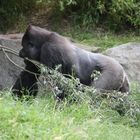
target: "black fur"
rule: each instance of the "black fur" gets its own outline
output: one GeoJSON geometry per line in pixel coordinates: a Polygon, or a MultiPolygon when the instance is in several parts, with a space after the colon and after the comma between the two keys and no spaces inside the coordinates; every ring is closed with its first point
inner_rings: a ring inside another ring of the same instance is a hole
{"type": "Polygon", "coordinates": [[[24,95],[29,95],[36,96],[38,91],[37,79],[39,75],[39,73],[40,73],[38,68],[32,63],[26,60],[24,61],[26,65],[25,69],[28,70],[28,71],[24,71],[21,72],[18,79],[17,80],[12,88],[12,89],[14,96],[16,96],[20,98],[21,97],[24,95]],[[30,71],[34,73],[30,73],[28,72],[29,71],[30,71]]]}
{"type": "MultiPolygon", "coordinates": [[[[35,26],[29,26],[26,31],[24,35],[22,40],[22,44],[23,48],[20,52],[20,56],[24,58],[27,57],[27,58],[35,60],[45,65],[50,68],[55,68],[57,65],[62,64],[61,71],[64,74],[69,74],[71,75],[73,70],[75,72],[75,76],[79,78],[81,83],[89,86],[93,86],[98,89],[103,90],[117,90],[123,92],[128,92],[129,90],[129,82],[125,73],[121,65],[115,60],[114,59],[104,55],[96,53],[92,53],[85,50],[77,47],[74,43],[67,38],[60,35],[54,32],[49,31],[35,26]],[[94,77],[91,78],[92,73],[96,70],[98,71],[102,74],[101,75],[97,80],[94,80],[94,77]]],[[[21,91],[22,87],[27,88],[27,89],[32,92],[29,94],[37,95],[36,94],[38,88],[36,83],[37,81],[35,75],[23,71],[20,75],[14,86],[13,85],[13,90],[17,89],[15,90],[19,91],[14,93],[18,95],[19,96],[21,96],[20,89],[21,91]],[[31,91],[35,89],[35,93],[31,91]]],[[[38,74],[38,69],[32,64],[27,64],[25,68],[33,72],[37,72],[38,74]]]]}

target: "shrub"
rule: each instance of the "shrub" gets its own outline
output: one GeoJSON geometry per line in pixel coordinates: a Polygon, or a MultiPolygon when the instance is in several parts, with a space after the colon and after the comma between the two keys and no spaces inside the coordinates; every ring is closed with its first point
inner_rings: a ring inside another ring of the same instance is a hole
{"type": "Polygon", "coordinates": [[[106,25],[114,29],[118,29],[126,27],[133,27],[137,29],[140,27],[140,2],[137,0],[117,0],[119,1],[111,0],[112,1],[108,0],[59,0],[55,3],[60,5],[60,10],[70,16],[77,22],[77,21],[81,23],[85,26],[94,24],[95,25],[106,25]]]}
{"type": "MultiPolygon", "coordinates": [[[[103,93],[96,90],[95,88],[83,85],[80,83],[79,79],[75,79],[73,76],[67,75],[66,74],[67,77],[69,76],[70,78],[66,78],[65,76],[60,73],[58,72],[59,66],[54,70],[48,69],[47,67],[43,66],[41,66],[41,71],[42,75],[41,75],[46,81],[45,87],[48,91],[48,86],[54,95],[54,97],[58,99],[58,100],[63,98],[61,97],[65,97],[62,99],[66,99],[68,102],[72,103],[73,101],[78,103],[85,102],[89,104],[91,108],[95,109],[96,108],[100,108],[102,104],[104,104],[103,107],[108,107],[112,109],[117,111],[118,113],[122,115],[126,114],[134,117],[135,116],[140,113],[139,105],[130,97],[125,93],[121,93],[116,91],[105,92],[103,93]]],[[[95,75],[95,76],[97,79],[99,75],[95,75]]]]}
{"type": "Polygon", "coordinates": [[[36,1],[38,0],[9,0],[11,1],[7,0],[1,0],[0,3],[0,30],[3,30],[1,31],[5,30],[9,27],[13,25],[15,24],[13,23],[16,23],[22,16],[23,15],[27,14],[29,11],[33,10],[34,7],[35,9],[36,1]]]}

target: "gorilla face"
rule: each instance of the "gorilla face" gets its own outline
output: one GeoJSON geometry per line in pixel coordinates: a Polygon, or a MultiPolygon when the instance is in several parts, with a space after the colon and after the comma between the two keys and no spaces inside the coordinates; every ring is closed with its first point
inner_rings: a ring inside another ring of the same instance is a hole
{"type": "Polygon", "coordinates": [[[26,31],[22,39],[22,44],[23,48],[20,50],[19,55],[20,57],[24,58],[26,57],[33,60],[40,61],[41,48],[43,44],[46,40],[48,33],[44,34],[42,30],[41,32],[41,28],[33,29],[36,27],[30,26],[29,26],[26,31]]]}
{"type": "Polygon", "coordinates": [[[19,55],[20,57],[24,58],[28,57],[27,58],[38,61],[40,60],[40,57],[41,47],[37,46],[33,43],[29,41],[28,43],[28,41],[25,43],[23,43],[23,48],[20,50],[19,55]]]}

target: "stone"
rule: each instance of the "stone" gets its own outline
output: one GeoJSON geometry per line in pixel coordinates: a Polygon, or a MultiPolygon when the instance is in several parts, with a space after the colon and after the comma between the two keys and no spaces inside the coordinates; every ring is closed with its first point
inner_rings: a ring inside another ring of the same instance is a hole
{"type": "MultiPolygon", "coordinates": [[[[17,78],[18,76],[21,71],[21,69],[17,67],[9,61],[7,57],[6,57],[4,53],[0,48],[0,89],[6,89],[11,87],[17,78]]],[[[10,34],[8,35],[0,35],[0,45],[7,47],[14,50],[18,52],[21,48],[21,39],[23,34],[10,34]]],[[[11,53],[7,53],[7,54],[13,62],[19,65],[19,66],[24,67],[24,65],[23,60],[19,57],[11,53]]]]}
{"type": "Polygon", "coordinates": [[[114,47],[107,50],[106,50],[105,54],[116,59],[117,60],[118,60],[125,70],[127,74],[130,81],[130,83],[134,83],[138,84],[139,87],[140,85],[140,43],[133,43],[129,42],[131,43],[124,44],[117,46],[114,47]]]}

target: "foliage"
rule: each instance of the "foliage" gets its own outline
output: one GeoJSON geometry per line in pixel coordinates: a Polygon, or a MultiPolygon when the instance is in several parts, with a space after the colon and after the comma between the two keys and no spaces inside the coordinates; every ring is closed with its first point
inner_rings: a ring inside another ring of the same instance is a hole
{"type": "Polygon", "coordinates": [[[129,27],[133,27],[137,29],[139,29],[140,25],[140,2],[137,0],[117,0],[119,1],[111,0],[112,1],[106,0],[81,0],[57,0],[56,4],[59,4],[60,6],[60,10],[65,13],[66,13],[66,16],[72,16],[72,19],[77,20],[75,21],[81,23],[85,26],[92,25],[99,25],[103,26],[105,25],[110,27],[111,29],[116,30],[121,28],[125,28],[125,26],[129,27]]]}
{"type": "MultiPolygon", "coordinates": [[[[139,29],[140,25],[140,4],[139,0],[117,0],[119,1],[111,0],[112,1],[106,0],[19,0],[9,0],[11,1],[5,0],[0,0],[0,16],[1,14],[0,21],[0,30],[7,30],[10,26],[12,27],[15,23],[20,22],[26,22],[27,25],[27,23],[26,18],[28,14],[29,13],[33,12],[33,10],[38,8],[42,9],[43,4],[47,9],[43,8],[47,13],[49,8],[53,14],[52,17],[58,18],[59,17],[63,18],[62,17],[63,15],[67,18],[69,22],[72,22],[78,24],[83,27],[89,28],[94,26],[96,27],[98,26],[111,29],[115,31],[122,29],[128,29],[130,28],[135,29],[139,29]],[[40,6],[38,5],[42,5],[42,6],[38,7],[40,6]]],[[[36,12],[37,14],[37,9],[36,12]]]]}
{"type": "Polygon", "coordinates": [[[0,22],[1,20],[0,25],[0,30],[5,30],[9,27],[13,25],[19,21],[19,19],[24,18],[23,15],[27,14],[28,13],[34,9],[36,4],[36,1],[38,0],[9,0],[11,1],[7,0],[0,0],[0,22]]]}
{"type": "MultiPolygon", "coordinates": [[[[74,77],[69,75],[65,75],[65,76],[58,72],[59,69],[60,71],[61,66],[59,66],[55,69],[57,70],[51,70],[46,67],[42,66],[42,73],[41,71],[44,80],[46,80],[46,82],[45,87],[47,84],[47,88],[49,84],[49,87],[54,94],[54,95],[58,100],[62,98],[63,96],[63,99],[68,99],[68,101],[73,102],[86,102],[91,105],[91,107],[95,109],[96,108],[100,107],[103,102],[104,102],[105,106],[107,106],[117,111],[121,114],[126,114],[124,113],[134,116],[136,116],[136,114],[140,113],[139,105],[134,101],[131,99],[129,99],[129,97],[127,93],[122,93],[115,91],[109,91],[103,92],[103,93],[97,90],[92,87],[86,86],[81,84],[79,80],[80,79],[75,79],[74,77]]],[[[98,80],[99,74],[94,72],[94,78],[98,80]]]]}

